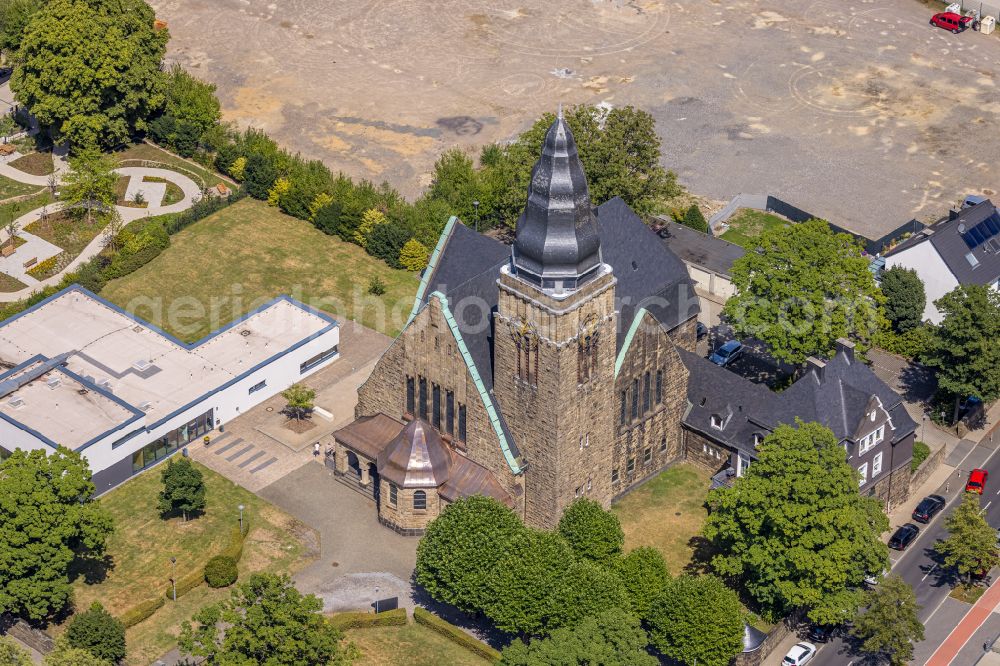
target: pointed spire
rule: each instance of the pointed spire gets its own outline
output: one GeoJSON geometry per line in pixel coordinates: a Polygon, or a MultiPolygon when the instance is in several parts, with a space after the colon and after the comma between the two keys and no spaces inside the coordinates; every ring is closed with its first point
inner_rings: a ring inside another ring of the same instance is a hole
{"type": "Polygon", "coordinates": [[[512,251],[514,270],[517,275],[546,289],[559,291],[572,290],[596,274],[601,262],[598,228],[591,205],[586,179],[573,136],[564,119],[561,104],[558,115],[546,133],[541,156],[533,169],[526,206],[517,223],[516,238],[512,251]]]}

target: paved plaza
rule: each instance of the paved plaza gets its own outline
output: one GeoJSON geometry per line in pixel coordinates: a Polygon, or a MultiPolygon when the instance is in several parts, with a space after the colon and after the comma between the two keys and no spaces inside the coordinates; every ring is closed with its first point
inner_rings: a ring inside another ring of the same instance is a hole
{"type": "Polygon", "coordinates": [[[431,4],[398,0],[298,0],[281,4],[268,0],[152,0],[159,17],[168,20],[172,37],[168,57],[218,85],[227,119],[264,128],[283,145],[353,175],[388,181],[413,197],[429,182],[434,159],[449,146],[477,147],[512,138],[542,112],[579,102],[639,105],[655,114],[664,143],[665,162],[693,192],[726,201],[738,192],[770,194],[875,239],[914,216],[925,221],[939,215],[965,191],[1000,191],[1000,136],[994,130],[1000,117],[997,82],[1000,60],[1000,32],[989,37],[972,31],[957,36],[927,25],[932,9],[918,0],[827,0],[775,4],[752,0],[709,2],[702,0],[445,0],[431,4]]]}

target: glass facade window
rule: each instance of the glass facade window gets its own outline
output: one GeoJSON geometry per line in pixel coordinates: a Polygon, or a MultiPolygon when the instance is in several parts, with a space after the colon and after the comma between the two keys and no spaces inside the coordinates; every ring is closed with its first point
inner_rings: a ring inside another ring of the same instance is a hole
{"type": "Polygon", "coordinates": [[[318,354],[300,364],[300,374],[305,372],[333,357],[337,355],[339,346],[335,345],[333,347],[318,354]]]}
{"type": "Polygon", "coordinates": [[[155,441],[148,444],[133,454],[132,462],[133,472],[137,472],[168,456],[191,441],[212,430],[214,426],[214,412],[210,410],[191,421],[177,428],[155,441]]]}
{"type": "Polygon", "coordinates": [[[441,426],[441,393],[439,385],[433,383],[432,388],[432,425],[440,431],[441,426]]]}

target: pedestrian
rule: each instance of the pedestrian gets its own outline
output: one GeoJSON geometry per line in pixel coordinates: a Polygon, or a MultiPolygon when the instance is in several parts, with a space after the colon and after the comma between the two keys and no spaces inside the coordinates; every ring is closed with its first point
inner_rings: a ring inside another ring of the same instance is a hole
{"type": "Polygon", "coordinates": [[[314,456],[317,457],[320,455],[320,445],[317,441],[314,445],[314,456]]]}

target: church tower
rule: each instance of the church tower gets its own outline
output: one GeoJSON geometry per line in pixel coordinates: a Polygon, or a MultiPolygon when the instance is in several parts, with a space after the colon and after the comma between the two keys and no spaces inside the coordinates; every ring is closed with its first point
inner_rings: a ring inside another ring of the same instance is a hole
{"type": "Polygon", "coordinates": [[[609,265],[602,262],[599,232],[585,177],[572,134],[561,114],[546,132],[541,158],[533,169],[526,207],[518,221],[510,264],[501,269],[494,353],[494,391],[525,462],[525,522],[535,527],[554,528],[565,508],[577,497],[586,496],[607,507],[612,499],[611,476],[614,431],[614,373],[617,321],[614,298],[616,280],[609,265]]]}

